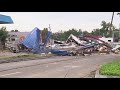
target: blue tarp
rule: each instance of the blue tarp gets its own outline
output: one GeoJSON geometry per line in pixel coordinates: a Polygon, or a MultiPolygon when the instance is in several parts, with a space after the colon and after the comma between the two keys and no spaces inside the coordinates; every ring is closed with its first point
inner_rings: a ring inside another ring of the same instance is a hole
{"type": "Polygon", "coordinates": [[[75,50],[85,49],[97,46],[99,44],[93,44],[89,45],[86,45],[81,47],[75,50]]]}
{"type": "Polygon", "coordinates": [[[13,22],[13,21],[10,16],[0,15],[0,24],[12,24],[13,22]]]}
{"type": "Polygon", "coordinates": [[[23,40],[22,44],[26,46],[26,47],[31,49],[36,52],[40,49],[40,34],[41,32],[37,27],[33,29],[27,37],[23,40]]]}
{"type": "Polygon", "coordinates": [[[51,50],[51,53],[61,56],[65,56],[70,54],[71,52],[64,50],[51,50]]]}
{"type": "Polygon", "coordinates": [[[40,39],[41,41],[40,37],[41,39],[41,33],[40,35],[41,31],[41,29],[40,31],[37,27],[33,29],[27,37],[23,40],[22,44],[28,48],[33,50],[31,51],[35,53],[49,52],[51,51],[49,50],[45,50],[44,48],[46,45],[52,33],[49,31],[48,32],[48,33],[45,40],[43,45],[41,45],[40,39]]]}

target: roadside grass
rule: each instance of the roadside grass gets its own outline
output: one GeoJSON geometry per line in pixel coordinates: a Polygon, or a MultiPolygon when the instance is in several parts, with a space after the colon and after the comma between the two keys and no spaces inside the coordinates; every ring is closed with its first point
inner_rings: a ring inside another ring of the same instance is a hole
{"type": "Polygon", "coordinates": [[[40,54],[28,54],[24,55],[11,56],[7,57],[9,56],[0,57],[0,60],[27,60],[25,59],[29,60],[38,59],[42,57],[47,57],[48,55],[48,57],[53,55],[47,54],[42,54],[44,55],[40,54]]]}
{"type": "Polygon", "coordinates": [[[102,65],[100,69],[100,74],[102,75],[115,76],[120,76],[120,60],[118,61],[114,61],[110,63],[102,65]]]}
{"type": "Polygon", "coordinates": [[[34,55],[30,54],[31,55],[22,55],[12,56],[6,57],[8,56],[2,57],[1,56],[0,60],[11,60],[16,59],[14,60],[19,59],[23,59],[36,57],[38,55],[34,55]]]}

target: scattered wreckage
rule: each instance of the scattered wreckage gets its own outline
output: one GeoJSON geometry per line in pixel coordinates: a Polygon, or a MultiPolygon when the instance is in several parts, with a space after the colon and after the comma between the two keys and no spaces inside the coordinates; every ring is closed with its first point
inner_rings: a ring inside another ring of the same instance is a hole
{"type": "Polygon", "coordinates": [[[112,50],[112,52],[116,54],[120,54],[120,44],[117,44],[117,46],[116,44],[112,50]]]}
{"type": "Polygon", "coordinates": [[[82,35],[84,36],[77,37],[72,34],[70,35],[66,41],[60,41],[54,40],[54,43],[52,44],[51,45],[50,38],[52,34],[49,30],[48,33],[45,39],[44,43],[41,43],[41,33],[42,31],[37,28],[37,27],[33,29],[22,42],[17,44],[16,47],[17,47],[16,52],[24,51],[28,52],[37,53],[47,53],[51,52],[53,54],[61,56],[78,56],[80,55],[85,56],[85,54],[87,54],[91,55],[93,53],[103,53],[110,54],[110,52],[114,52],[115,54],[119,49],[120,51],[120,45],[119,45],[114,48],[112,48],[112,46],[108,43],[94,36],[86,35],[82,35]]]}
{"type": "Polygon", "coordinates": [[[52,47],[52,49],[55,49],[51,52],[57,55],[73,55],[71,56],[76,55],[74,56],[79,55],[83,55],[84,57],[86,53],[87,54],[91,55],[93,53],[98,53],[96,52],[101,53],[105,53],[109,54],[111,50],[112,47],[107,43],[99,39],[94,37],[95,36],[86,36],[80,37],[83,39],[78,38],[75,36],[71,34],[65,42],[67,43],[62,44],[64,43],[60,44],[54,44],[52,47]],[[100,42],[102,43],[99,43],[100,42]]]}
{"type": "MultiPolygon", "coordinates": [[[[105,41],[102,40],[97,37],[89,35],[82,35],[81,37],[77,37],[72,34],[69,36],[67,40],[63,42],[59,41],[54,41],[54,44],[51,44],[47,45],[52,33],[49,30],[48,33],[44,42],[45,43],[41,43],[41,29],[40,31],[37,27],[33,29],[26,38],[24,38],[18,39],[13,41],[15,42],[11,42],[10,40],[10,39],[6,41],[10,41],[6,44],[7,48],[8,48],[13,52],[21,52],[21,51],[37,53],[46,53],[50,52],[54,54],[63,56],[70,55],[70,56],[73,55],[82,55],[84,56],[86,54],[92,55],[90,54],[95,53],[105,53],[110,54],[108,53],[112,52],[117,54],[120,53],[120,45],[118,44],[114,46],[111,45],[105,41]],[[20,42],[18,41],[21,40],[20,42]]],[[[0,24],[12,24],[13,22],[11,18],[12,17],[1,15],[0,14],[1,19],[0,24]]]]}

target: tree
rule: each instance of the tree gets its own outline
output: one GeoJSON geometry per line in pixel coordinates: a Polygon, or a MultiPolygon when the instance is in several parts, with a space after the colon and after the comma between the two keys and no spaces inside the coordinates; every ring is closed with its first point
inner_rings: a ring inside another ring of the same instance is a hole
{"type": "Polygon", "coordinates": [[[79,29],[78,33],[79,31],[79,35],[83,34],[83,33],[81,29],[79,29]]]}
{"type": "Polygon", "coordinates": [[[11,32],[14,32],[14,30],[11,30],[11,32]]]}
{"type": "Polygon", "coordinates": [[[0,41],[2,46],[3,44],[3,48],[5,48],[5,42],[8,35],[8,33],[6,29],[6,27],[2,27],[1,29],[0,27],[0,41]]]}
{"type": "Polygon", "coordinates": [[[62,31],[61,29],[61,31],[57,33],[53,33],[53,37],[52,35],[53,39],[61,41],[63,41],[67,40],[67,39],[70,35],[71,34],[72,34],[78,37],[82,34],[86,34],[84,35],[89,34],[91,34],[86,31],[82,31],[81,29],[77,30],[73,28],[71,29],[70,29],[67,31],[62,31]]]}
{"type": "Polygon", "coordinates": [[[42,40],[41,38],[42,42],[44,42],[48,32],[48,28],[44,28],[42,31],[42,40]]]}
{"type": "Polygon", "coordinates": [[[89,33],[90,32],[84,31],[83,30],[83,35],[88,35],[89,33]]]}
{"type": "Polygon", "coordinates": [[[112,31],[112,34],[115,29],[116,29],[114,25],[111,26],[110,22],[107,23],[107,22],[103,21],[101,22],[101,25],[102,27],[99,29],[99,28],[95,29],[91,32],[91,34],[96,36],[105,36],[105,37],[111,37],[110,29],[112,31]],[[110,28],[111,28],[111,29],[110,28]]]}
{"type": "MultiPolygon", "coordinates": [[[[79,36],[80,35],[79,31],[80,33],[80,30],[77,30],[73,28],[74,29],[71,29],[62,33],[61,34],[62,39],[63,41],[67,40],[67,39],[70,35],[71,34],[76,35],[74,36],[79,36]]],[[[82,33],[82,32],[81,31],[81,33],[82,33]]]]}
{"type": "Polygon", "coordinates": [[[15,30],[11,30],[11,32],[19,32],[16,28],[15,30]]]}
{"type": "Polygon", "coordinates": [[[114,25],[112,23],[112,27],[110,22],[106,23],[105,21],[102,21],[101,26],[103,27],[99,30],[103,31],[100,33],[104,33],[105,37],[111,37],[111,32],[112,34],[115,29],[116,29],[114,25]]]}
{"type": "Polygon", "coordinates": [[[17,29],[13,32],[19,32],[17,29]]]}

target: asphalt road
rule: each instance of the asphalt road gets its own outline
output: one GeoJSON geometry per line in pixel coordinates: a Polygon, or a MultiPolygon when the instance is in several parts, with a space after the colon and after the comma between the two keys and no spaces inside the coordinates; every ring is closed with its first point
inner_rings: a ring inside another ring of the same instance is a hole
{"type": "Polygon", "coordinates": [[[100,55],[82,56],[57,56],[45,59],[34,60],[28,61],[15,62],[9,63],[0,64],[0,78],[86,78],[88,74],[90,74],[91,71],[94,71],[100,67],[100,65],[104,64],[105,63],[117,60],[120,60],[120,55],[111,54],[109,55],[100,55]]]}

